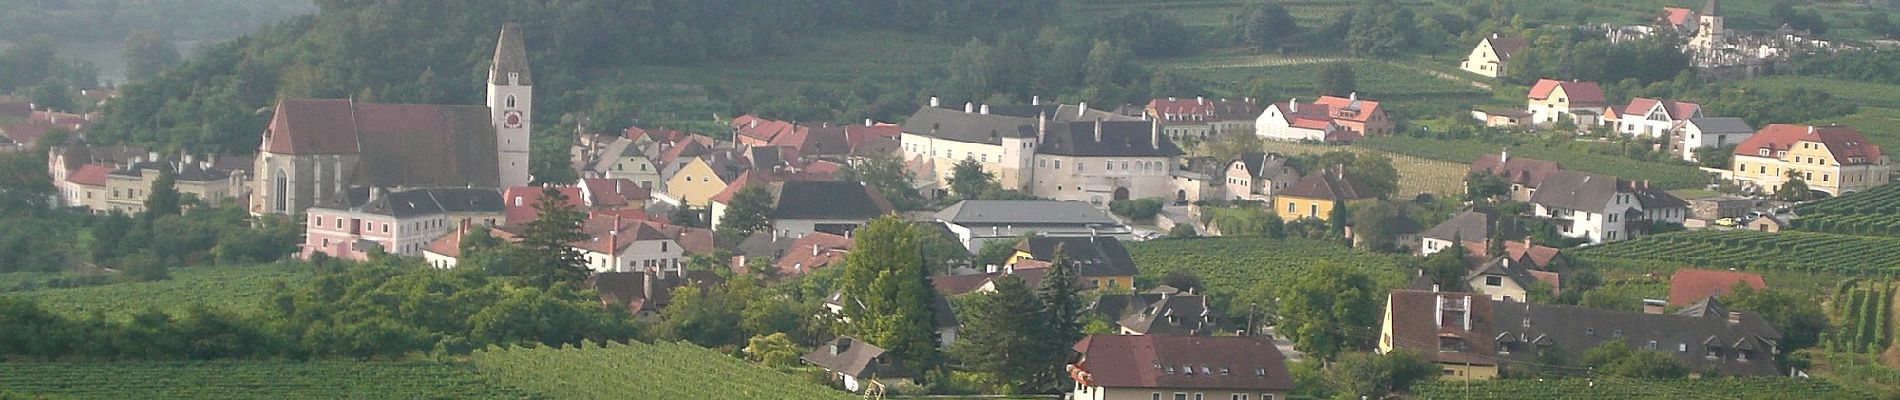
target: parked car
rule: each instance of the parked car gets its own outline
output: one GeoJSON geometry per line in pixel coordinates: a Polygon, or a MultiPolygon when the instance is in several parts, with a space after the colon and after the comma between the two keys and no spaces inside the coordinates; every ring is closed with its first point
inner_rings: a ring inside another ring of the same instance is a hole
{"type": "Polygon", "coordinates": [[[1735,218],[1722,218],[1715,221],[1715,225],[1726,227],[1733,227],[1737,225],[1737,222],[1735,218]]]}

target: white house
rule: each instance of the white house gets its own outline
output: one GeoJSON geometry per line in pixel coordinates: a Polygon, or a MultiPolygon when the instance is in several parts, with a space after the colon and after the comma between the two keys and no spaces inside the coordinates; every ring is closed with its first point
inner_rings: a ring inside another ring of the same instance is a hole
{"type": "Polygon", "coordinates": [[[591,237],[569,245],[581,253],[588,268],[595,272],[636,272],[659,271],[665,273],[680,273],[688,256],[678,242],[643,221],[626,220],[615,216],[595,216],[585,223],[583,229],[591,237]]]}
{"type": "Polygon", "coordinates": [[[935,214],[935,219],[953,232],[971,253],[977,252],[989,241],[1000,240],[1013,244],[1023,236],[1032,232],[1044,236],[1112,236],[1124,241],[1133,241],[1132,229],[1088,203],[1075,201],[1013,200],[964,200],[935,214]]]}
{"type": "Polygon", "coordinates": [[[1705,117],[1699,104],[1679,101],[1644,98],[1633,98],[1628,104],[1618,107],[1609,107],[1604,111],[1602,125],[1613,126],[1616,131],[1627,136],[1641,136],[1655,138],[1665,138],[1682,126],[1688,119],[1705,117]]]}
{"type": "Polygon", "coordinates": [[[1266,153],[1252,152],[1242,154],[1230,162],[1225,171],[1225,181],[1226,191],[1233,199],[1261,201],[1271,201],[1272,195],[1291,186],[1303,177],[1289,162],[1288,158],[1276,153],[1266,153]]]}
{"type": "Polygon", "coordinates": [[[1623,240],[1647,234],[1655,222],[1682,224],[1688,212],[1686,202],[1650,185],[1645,181],[1624,181],[1616,178],[1573,171],[1559,171],[1549,175],[1528,202],[1535,206],[1535,215],[1556,222],[1559,233],[1567,237],[1587,239],[1591,244],[1623,240]]]}
{"type": "Polygon", "coordinates": [[[1268,106],[1255,121],[1256,134],[1262,138],[1285,141],[1313,141],[1348,142],[1356,139],[1359,135],[1333,122],[1327,106],[1313,103],[1301,104],[1295,98],[1283,103],[1275,103],[1268,106]]]}
{"type": "Polygon", "coordinates": [[[1733,117],[1700,117],[1687,120],[1671,140],[1671,153],[1686,161],[1697,161],[1696,151],[1705,148],[1719,148],[1739,144],[1754,134],[1755,130],[1744,119],[1733,117]]]}

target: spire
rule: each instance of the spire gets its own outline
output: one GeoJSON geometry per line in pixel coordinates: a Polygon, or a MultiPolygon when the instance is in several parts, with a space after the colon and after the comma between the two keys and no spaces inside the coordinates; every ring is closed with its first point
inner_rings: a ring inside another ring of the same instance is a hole
{"type": "Polygon", "coordinates": [[[1718,16],[1718,11],[1717,0],[1707,0],[1704,8],[1702,14],[1704,16],[1718,16]]]}
{"type": "Polygon", "coordinates": [[[490,71],[489,83],[497,85],[532,85],[531,75],[524,42],[524,38],[518,25],[512,22],[503,24],[490,71]],[[509,75],[515,75],[515,80],[511,83],[509,75]]]}

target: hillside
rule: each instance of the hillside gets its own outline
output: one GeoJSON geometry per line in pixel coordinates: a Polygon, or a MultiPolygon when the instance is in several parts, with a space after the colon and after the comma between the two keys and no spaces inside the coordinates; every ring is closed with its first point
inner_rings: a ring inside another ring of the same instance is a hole
{"type": "Polygon", "coordinates": [[[495,380],[536,390],[556,398],[585,399],[625,398],[642,399],[735,398],[818,399],[841,400],[855,398],[851,394],[800,381],[795,377],[703,348],[681,343],[648,344],[636,342],[625,344],[609,342],[602,346],[585,344],[578,348],[517,348],[482,351],[469,356],[475,367],[495,380]]]}
{"type": "Polygon", "coordinates": [[[112,283],[66,288],[46,288],[46,280],[64,275],[30,274],[23,273],[0,274],[0,297],[11,296],[34,300],[49,310],[70,317],[84,317],[99,313],[111,318],[122,317],[150,309],[155,309],[177,315],[191,308],[200,306],[216,310],[247,313],[263,306],[265,299],[276,292],[275,286],[280,282],[294,287],[308,281],[315,275],[291,263],[277,264],[221,266],[198,266],[174,270],[170,279],[156,281],[112,283]],[[20,291],[21,286],[34,287],[20,291]]]}
{"type": "Polygon", "coordinates": [[[86,362],[39,363],[23,362],[0,363],[0,393],[63,399],[278,399],[301,398],[386,398],[516,399],[534,397],[533,393],[504,386],[466,369],[434,362],[368,362],[346,361],[312,362],[250,361],[199,362],[90,363],[86,362]]]}

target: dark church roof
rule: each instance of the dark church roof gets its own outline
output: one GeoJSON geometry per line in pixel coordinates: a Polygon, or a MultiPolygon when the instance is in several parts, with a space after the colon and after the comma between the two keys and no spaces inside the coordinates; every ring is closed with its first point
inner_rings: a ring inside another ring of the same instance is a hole
{"type": "Polygon", "coordinates": [[[518,85],[533,85],[527,57],[523,35],[517,23],[505,23],[502,27],[490,73],[490,83],[500,85],[509,84],[507,77],[509,73],[518,74],[518,85]]]}
{"type": "Polygon", "coordinates": [[[345,99],[294,99],[281,101],[265,135],[265,150],[270,153],[293,155],[359,155],[357,174],[350,179],[350,185],[385,186],[464,186],[495,187],[499,183],[496,136],[488,108],[484,106],[397,104],[364,104],[345,99]]]}
{"type": "Polygon", "coordinates": [[[1038,151],[1043,154],[1090,157],[1163,157],[1179,155],[1183,153],[1167,136],[1158,134],[1158,126],[1149,121],[1090,121],[1063,123],[1051,129],[1038,151]]]}

